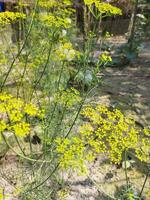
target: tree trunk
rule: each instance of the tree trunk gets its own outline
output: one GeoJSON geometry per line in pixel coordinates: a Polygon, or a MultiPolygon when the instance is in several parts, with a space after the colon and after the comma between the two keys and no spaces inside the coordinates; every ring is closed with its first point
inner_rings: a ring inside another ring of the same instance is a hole
{"type": "Polygon", "coordinates": [[[134,9],[131,19],[131,23],[129,33],[130,37],[129,35],[129,40],[128,41],[130,50],[134,49],[133,48],[133,45],[135,33],[136,23],[137,18],[137,14],[139,1],[140,0],[136,0],[134,9]]]}
{"type": "Polygon", "coordinates": [[[76,11],[76,21],[77,27],[80,33],[84,34],[84,1],[82,0],[74,0],[74,7],[76,11]]]}

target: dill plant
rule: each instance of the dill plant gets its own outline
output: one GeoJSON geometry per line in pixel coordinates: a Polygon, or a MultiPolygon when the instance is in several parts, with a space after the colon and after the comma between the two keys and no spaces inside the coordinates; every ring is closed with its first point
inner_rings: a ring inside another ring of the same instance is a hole
{"type": "Polygon", "coordinates": [[[149,137],[150,131],[147,127],[142,131],[138,129],[133,119],[129,118],[125,116],[118,110],[111,111],[105,106],[98,105],[95,109],[91,107],[88,107],[82,110],[82,115],[89,121],[79,127],[79,135],[74,137],[71,143],[71,140],[65,139],[63,144],[62,139],[57,138],[56,142],[58,143],[57,149],[58,153],[62,153],[64,156],[61,161],[63,166],[69,166],[69,160],[73,161],[77,157],[78,159],[78,148],[79,150],[79,155],[82,155],[82,162],[80,163],[80,158],[78,164],[76,160],[76,164],[79,168],[79,163],[82,165],[86,160],[93,161],[99,154],[103,154],[107,155],[111,162],[118,164],[122,163],[124,151],[129,151],[133,149],[137,158],[142,161],[149,163],[149,150],[150,142],[149,137]],[[143,132],[143,136],[141,132],[141,131],[143,132]],[[73,152],[72,147],[74,150],[73,152]]]}
{"type": "MultiPolygon", "coordinates": [[[[25,33],[25,37],[24,41],[18,41],[19,45],[19,50],[11,44],[8,50],[9,59],[7,59],[2,50],[1,55],[5,64],[5,68],[0,65],[2,74],[1,91],[7,91],[10,95],[3,93],[0,96],[0,113],[5,116],[0,118],[0,129],[2,137],[5,140],[5,130],[13,132],[20,150],[18,151],[11,147],[23,160],[25,164],[25,173],[27,169],[27,176],[23,172],[23,178],[25,183],[21,189],[21,198],[24,199],[51,198],[51,194],[55,192],[58,188],[57,179],[59,179],[59,172],[62,170],[77,170],[79,174],[88,173],[86,166],[87,162],[92,162],[99,153],[106,153],[112,162],[120,163],[122,159],[122,153],[126,150],[134,148],[138,158],[147,162],[148,156],[148,145],[149,129],[144,129],[144,137],[142,138],[135,126],[134,121],[126,117],[118,110],[110,111],[105,107],[98,106],[95,108],[89,107],[82,110],[85,100],[97,83],[88,88],[88,92],[85,92],[86,73],[89,68],[89,62],[92,51],[95,47],[93,40],[95,33],[90,32],[83,49],[76,48],[72,39],[72,33],[75,25],[74,14],[74,10],[71,8],[72,2],[68,0],[36,0],[33,11],[26,16],[25,33]],[[81,71],[82,73],[82,80],[81,93],[76,89],[67,84],[71,76],[73,80],[77,79],[81,71]],[[37,135],[42,143],[37,147],[32,145],[32,138],[36,125],[41,131],[37,135]],[[78,132],[76,127],[79,122],[80,111],[84,117],[88,118],[88,122],[81,125],[78,132]],[[29,135],[29,147],[25,150],[26,144],[21,139],[29,135]],[[13,89],[9,86],[13,82],[13,89]],[[73,64],[77,62],[77,66],[73,64]]],[[[94,0],[85,2],[96,19],[106,16],[121,14],[121,10],[109,4],[94,0]],[[96,5],[96,13],[94,13],[93,5],[96,5]]],[[[16,20],[25,18],[24,13],[6,13],[0,14],[0,23],[4,26],[16,20]]],[[[96,68],[92,69],[95,76],[99,70],[99,66],[111,62],[111,58],[107,51],[99,56],[96,68]]],[[[8,141],[5,142],[9,145],[8,141]]]]}
{"type": "MultiPolygon", "coordinates": [[[[38,188],[38,185],[43,185],[46,181],[46,177],[52,177],[49,175],[54,173],[57,163],[57,159],[56,154],[52,152],[54,145],[53,139],[59,134],[63,134],[66,135],[65,131],[69,133],[74,125],[82,105],[77,106],[77,112],[73,107],[81,102],[81,98],[78,92],[74,88],[66,90],[66,84],[64,84],[64,74],[67,70],[67,64],[77,56],[79,51],[75,50],[70,40],[66,37],[62,37],[62,34],[65,29],[67,33],[72,25],[69,17],[72,13],[72,9],[67,9],[66,5],[70,4],[69,1],[61,1],[58,5],[56,1],[37,1],[32,12],[26,16],[25,33],[25,40],[20,43],[20,47],[17,53],[17,49],[11,44],[9,48],[13,50],[8,53],[11,59],[6,64],[6,69],[2,68],[2,74],[1,91],[6,91],[13,94],[9,99],[4,102],[1,102],[1,108],[5,114],[8,114],[5,120],[1,119],[1,130],[3,139],[5,140],[5,135],[3,134],[7,129],[15,134],[16,141],[21,151],[18,151],[9,145],[8,141],[5,142],[23,159],[31,165],[31,182],[27,185],[27,189],[31,189],[32,185],[38,188]],[[35,130],[33,128],[38,124],[42,130],[42,132],[39,136],[42,142],[40,148],[33,147],[32,140],[33,133],[29,133],[35,130]],[[40,113],[41,107],[44,107],[46,111],[45,116],[41,120],[40,113]],[[29,137],[29,146],[24,144],[24,141],[19,138],[22,137],[29,137]],[[71,111],[72,119],[67,123],[67,114],[71,111]],[[14,84],[13,90],[7,86],[10,84],[14,84]],[[11,100],[12,102],[10,110],[8,105],[11,100]],[[3,104],[5,104],[8,110],[4,110],[3,104]],[[36,102],[36,106],[30,103],[32,101],[36,102]],[[56,8],[55,12],[50,8],[56,8]]],[[[19,18],[16,12],[11,15],[15,15],[19,18]]]]}

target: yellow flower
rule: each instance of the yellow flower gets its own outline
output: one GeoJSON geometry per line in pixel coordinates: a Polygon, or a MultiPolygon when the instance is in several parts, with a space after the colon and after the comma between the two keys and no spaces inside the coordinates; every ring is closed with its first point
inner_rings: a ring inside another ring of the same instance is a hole
{"type": "Polygon", "coordinates": [[[0,106],[0,113],[5,113],[6,111],[5,103],[1,103],[0,106]]]}
{"type": "Polygon", "coordinates": [[[74,49],[73,48],[72,44],[68,42],[67,43],[61,44],[60,44],[58,48],[55,52],[57,56],[57,58],[61,59],[59,60],[64,60],[71,61],[78,55],[78,51],[77,51],[74,49]]]}
{"type": "Polygon", "coordinates": [[[5,101],[11,98],[12,98],[12,96],[4,93],[0,93],[0,101],[5,101]]]}
{"type": "Polygon", "coordinates": [[[12,126],[12,128],[14,131],[16,135],[17,136],[22,137],[28,134],[29,134],[30,129],[30,125],[29,124],[24,122],[19,122],[21,123],[18,123],[12,126]]]}
{"type": "Polygon", "coordinates": [[[64,138],[58,137],[55,141],[56,147],[56,151],[58,155],[58,158],[60,162],[60,166],[64,169],[72,169],[81,173],[89,173],[86,166],[87,162],[92,162],[99,154],[103,154],[107,155],[111,162],[118,164],[118,163],[122,162],[122,156],[125,151],[129,151],[130,149],[134,149],[137,157],[139,159],[142,161],[149,162],[150,146],[149,133],[147,129],[144,130],[146,137],[147,138],[143,138],[140,130],[136,128],[134,120],[127,117],[123,115],[121,111],[117,109],[111,111],[105,106],[98,105],[94,108],[90,107],[83,109],[82,114],[88,121],[79,127],[79,134],[70,138],[64,138]]]}
{"type": "Polygon", "coordinates": [[[0,94],[0,132],[3,133],[6,129],[10,131],[10,132],[14,132],[16,135],[16,136],[20,137],[24,136],[28,134],[30,130],[30,124],[29,124],[25,122],[25,114],[27,114],[30,116],[36,116],[40,118],[43,118],[44,116],[44,110],[39,110],[36,106],[36,105],[29,103],[31,104],[25,104],[23,100],[19,98],[14,98],[13,96],[1,93],[0,94]]]}
{"type": "MultiPolygon", "coordinates": [[[[82,138],[86,144],[90,146],[93,153],[107,153],[108,156],[112,162],[116,163],[120,163],[122,159],[122,155],[125,150],[129,150],[132,149],[136,150],[137,154],[137,157],[144,160],[148,159],[148,153],[145,153],[150,151],[150,149],[148,145],[147,139],[142,138],[140,131],[142,131],[136,128],[134,120],[127,117],[122,114],[118,109],[114,109],[113,111],[110,111],[107,107],[99,105],[95,107],[95,109],[91,107],[87,107],[82,111],[82,115],[86,117],[88,119],[88,123],[82,125],[79,129],[82,138]],[[141,154],[141,150],[139,149],[143,149],[143,154],[141,154]]],[[[149,131],[146,129],[144,129],[144,133],[147,137],[149,135],[149,131]]]]}
{"type": "Polygon", "coordinates": [[[105,63],[112,62],[112,58],[111,57],[107,51],[105,51],[105,52],[99,55],[99,59],[101,63],[105,63]]]}
{"type": "Polygon", "coordinates": [[[0,15],[0,23],[2,26],[7,25],[19,19],[24,19],[26,17],[25,14],[17,12],[11,12],[7,11],[5,12],[1,12],[0,15]]]}
{"type": "Polygon", "coordinates": [[[86,153],[85,152],[85,147],[82,141],[79,137],[74,137],[70,139],[66,138],[66,139],[61,138],[57,138],[55,141],[57,145],[56,151],[60,154],[59,160],[60,162],[60,166],[64,169],[70,169],[70,168],[76,171],[78,171],[78,173],[86,174],[87,173],[87,169],[85,164],[85,160],[84,158],[86,153]]]}
{"type": "Polygon", "coordinates": [[[39,5],[40,7],[48,9],[51,8],[55,7],[60,8],[66,6],[72,5],[72,1],[70,0],[64,0],[60,1],[54,0],[39,0],[39,5]]]}
{"type": "Polygon", "coordinates": [[[61,4],[59,3],[55,0],[40,0],[39,2],[39,6],[45,8],[50,9],[48,8],[57,7],[61,4]]]}
{"type": "Polygon", "coordinates": [[[102,2],[98,0],[84,0],[85,6],[86,4],[89,8],[89,9],[94,16],[97,17],[97,16],[99,17],[101,15],[103,17],[111,15],[122,15],[122,11],[118,8],[114,6],[113,7],[110,3],[102,2]],[[95,5],[95,7],[99,13],[95,12],[94,8],[93,10],[93,5],[95,5]]]}
{"type": "Polygon", "coordinates": [[[143,131],[145,136],[150,136],[150,128],[144,128],[144,130],[143,131]]]}
{"type": "Polygon", "coordinates": [[[23,119],[23,114],[19,111],[17,109],[15,110],[11,110],[9,113],[9,118],[11,122],[14,122],[21,121],[22,117],[23,119]]]}
{"type": "Polygon", "coordinates": [[[93,5],[91,4],[97,3],[100,1],[98,0],[84,0],[84,3],[89,6],[93,5]]]}
{"type": "Polygon", "coordinates": [[[71,24],[70,20],[68,20],[68,18],[56,16],[51,13],[49,14],[43,15],[42,13],[40,20],[41,18],[41,20],[44,24],[45,25],[48,27],[52,28],[56,27],[54,28],[61,28],[65,29],[63,28],[67,29],[70,28],[71,24]]]}
{"type": "Polygon", "coordinates": [[[24,112],[31,116],[36,116],[38,113],[38,108],[34,105],[30,103],[31,104],[26,104],[24,108],[24,112]]]}
{"type": "Polygon", "coordinates": [[[116,7],[111,5],[112,4],[101,2],[103,3],[97,2],[95,4],[100,13],[104,14],[108,14],[109,16],[109,14],[114,15],[122,15],[122,13],[120,9],[116,7]]]}

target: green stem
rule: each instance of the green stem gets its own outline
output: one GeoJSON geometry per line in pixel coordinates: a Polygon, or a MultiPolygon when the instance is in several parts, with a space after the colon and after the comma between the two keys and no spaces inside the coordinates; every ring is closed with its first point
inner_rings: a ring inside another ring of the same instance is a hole
{"type": "Polygon", "coordinates": [[[51,163],[52,161],[53,160],[48,161],[44,160],[39,160],[33,159],[29,157],[23,155],[19,153],[15,150],[14,149],[9,143],[3,133],[2,134],[1,133],[2,137],[7,145],[14,153],[22,158],[32,162],[45,163],[51,163]]]}
{"type": "Polygon", "coordinates": [[[150,170],[149,168],[145,178],[144,183],[143,183],[141,191],[139,196],[141,197],[144,189],[147,181],[150,174],[150,170]]]}
{"type": "Polygon", "coordinates": [[[19,96],[19,92],[20,88],[23,84],[23,80],[27,69],[28,60],[30,53],[28,53],[27,55],[26,53],[26,58],[24,67],[23,72],[20,79],[20,82],[17,88],[17,99],[19,96]]]}
{"type": "Polygon", "coordinates": [[[127,171],[127,153],[126,148],[124,152],[125,164],[125,171],[126,183],[128,189],[129,186],[129,181],[127,171]]]}
{"type": "MultiPolygon", "coordinates": [[[[93,89],[93,88],[88,92],[87,92],[81,103],[77,113],[76,114],[76,115],[70,128],[65,136],[66,139],[69,135],[76,122],[76,120],[77,120],[81,110],[87,97],[93,89]]],[[[94,88],[95,88],[95,87],[94,86],[94,88]]]]}
{"type": "Polygon", "coordinates": [[[50,145],[49,149],[51,149],[51,147],[55,138],[57,137],[57,132],[60,132],[58,131],[59,129],[59,128],[61,125],[65,115],[67,107],[66,108],[66,104],[63,110],[62,115],[60,120],[57,124],[54,131],[53,135],[51,137],[50,145]]]}
{"type": "MultiPolygon", "coordinates": [[[[55,113],[56,108],[58,103],[58,101],[56,101],[54,105],[54,106],[51,116],[49,121],[48,119],[49,124],[48,124],[47,128],[50,127],[50,126],[52,122],[53,117],[55,113]]],[[[64,67],[64,62],[63,62],[59,76],[57,86],[57,93],[59,90],[60,83],[62,75],[62,74],[64,67]]]]}
{"type": "Polygon", "coordinates": [[[15,133],[14,132],[14,136],[17,143],[20,149],[24,156],[26,156],[26,155],[20,144],[20,143],[15,133]]]}
{"type": "Polygon", "coordinates": [[[64,63],[66,62],[63,61],[62,65],[59,76],[58,80],[57,91],[58,92],[59,92],[59,88],[60,84],[63,71],[64,67],[64,63]]]}
{"type": "Polygon", "coordinates": [[[48,177],[47,177],[40,183],[31,189],[30,189],[26,192],[30,192],[38,188],[44,184],[44,183],[50,179],[52,175],[56,172],[59,167],[60,163],[58,163],[48,177]]]}
{"type": "Polygon", "coordinates": [[[49,48],[48,53],[47,59],[42,72],[40,76],[36,82],[33,88],[33,90],[31,94],[30,101],[32,99],[33,95],[37,88],[37,87],[41,81],[44,75],[47,68],[49,62],[52,49],[53,44],[51,43],[49,48]]]}
{"type": "Polygon", "coordinates": [[[34,10],[33,16],[28,30],[25,40],[20,50],[16,56],[13,60],[8,70],[4,80],[1,85],[0,87],[0,91],[2,92],[5,84],[9,76],[9,74],[10,74],[17,59],[18,59],[22,52],[25,46],[29,36],[32,29],[33,24],[34,20],[37,7],[38,3],[39,0],[37,0],[36,3],[34,10]]]}
{"type": "MultiPolygon", "coordinates": [[[[56,172],[60,165],[60,163],[59,161],[53,170],[48,177],[47,177],[40,183],[36,186],[29,190],[27,191],[30,192],[38,188],[43,185],[46,181],[50,179],[52,175],[56,172]]],[[[73,122],[66,136],[64,137],[67,138],[68,137],[76,121],[81,110],[87,96],[93,89],[93,87],[85,96],[81,104],[79,109],[73,122]]]]}

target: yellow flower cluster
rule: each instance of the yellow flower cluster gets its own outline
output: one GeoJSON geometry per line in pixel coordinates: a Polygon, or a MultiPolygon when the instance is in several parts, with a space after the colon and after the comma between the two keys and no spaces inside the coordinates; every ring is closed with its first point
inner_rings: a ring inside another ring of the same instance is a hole
{"type": "Polygon", "coordinates": [[[58,137],[55,142],[56,142],[56,150],[60,157],[59,158],[61,165],[61,167],[66,169],[69,168],[77,169],[82,172],[87,172],[86,162],[92,162],[99,154],[103,154],[107,155],[111,162],[118,164],[122,161],[123,152],[127,151],[134,150],[136,157],[142,161],[146,162],[150,162],[150,128],[144,128],[142,135],[142,130],[137,128],[133,119],[126,117],[117,109],[111,111],[105,106],[98,105],[94,108],[90,107],[86,107],[82,112],[82,115],[88,120],[84,124],[79,127],[79,135],[76,136],[69,139],[67,138],[62,138],[58,137]]]}
{"type": "Polygon", "coordinates": [[[26,113],[31,116],[36,116],[38,113],[38,108],[34,105],[30,103],[31,104],[26,104],[24,108],[25,113],[26,113]]]}
{"type": "Polygon", "coordinates": [[[72,88],[70,89],[65,90],[67,91],[62,91],[56,94],[55,97],[55,102],[56,102],[62,106],[62,105],[68,107],[66,108],[70,108],[79,103],[81,100],[80,94],[76,89],[72,88]]]}
{"type": "Polygon", "coordinates": [[[74,11],[70,5],[72,5],[72,1],[70,0],[40,0],[39,2],[39,6],[43,8],[43,9],[49,11],[40,14],[40,20],[45,23],[43,24],[50,28],[70,28],[71,26],[71,21],[70,17],[74,11]]]}
{"type": "Polygon", "coordinates": [[[27,135],[29,133],[30,129],[30,125],[29,124],[24,122],[20,122],[20,123],[15,124],[11,127],[13,128],[16,135],[17,136],[21,137],[27,135]]]}
{"type": "Polygon", "coordinates": [[[55,52],[57,56],[60,60],[64,60],[71,61],[77,56],[79,55],[79,52],[74,49],[73,48],[72,44],[68,42],[67,43],[61,44],[55,52]]]}
{"type": "Polygon", "coordinates": [[[0,15],[0,23],[2,26],[10,24],[15,21],[19,19],[25,19],[26,17],[26,15],[22,13],[16,12],[11,12],[7,11],[5,12],[1,12],[0,15]]]}
{"type": "MultiPolygon", "coordinates": [[[[134,149],[138,158],[143,161],[149,161],[150,141],[148,138],[143,138],[141,134],[141,130],[137,129],[134,120],[123,115],[120,111],[116,109],[110,112],[108,108],[104,106],[98,105],[95,109],[90,107],[85,108],[82,112],[83,116],[85,116],[89,121],[88,123],[84,124],[80,127],[80,133],[83,138],[86,142],[90,146],[94,153],[106,153],[112,162],[116,163],[120,163],[122,159],[122,154],[126,151],[131,150],[129,149],[134,149]],[[145,151],[143,151],[143,157],[138,156],[144,147],[145,151]],[[88,126],[90,126],[90,131],[86,131],[88,126]]],[[[149,130],[145,129],[144,128],[144,132],[148,135],[149,130]]]]}
{"type": "Polygon", "coordinates": [[[120,9],[116,7],[111,5],[112,4],[106,3],[102,2],[104,3],[97,3],[95,4],[99,12],[103,14],[107,14],[110,15],[108,14],[113,15],[122,15],[122,13],[120,9]]]}
{"type": "Polygon", "coordinates": [[[53,7],[57,7],[61,5],[60,4],[58,1],[54,0],[40,0],[39,2],[39,6],[43,8],[48,8],[48,9],[53,7]]]}
{"type": "Polygon", "coordinates": [[[72,5],[72,2],[69,0],[63,0],[59,1],[55,0],[40,0],[39,2],[39,6],[43,8],[49,9],[50,8],[56,7],[58,9],[60,7],[72,5]]]}
{"type": "Polygon", "coordinates": [[[63,4],[68,6],[71,5],[72,5],[72,1],[70,0],[63,0],[63,4]]]}
{"type": "Polygon", "coordinates": [[[64,169],[70,169],[70,168],[76,171],[76,170],[80,173],[87,173],[87,169],[85,163],[85,157],[86,153],[85,150],[86,148],[82,141],[79,137],[74,137],[69,140],[67,137],[66,139],[58,138],[55,141],[57,146],[56,150],[59,156],[60,166],[64,169]]]}
{"type": "Polygon", "coordinates": [[[47,27],[54,28],[54,27],[57,28],[64,28],[66,29],[71,27],[71,19],[69,18],[62,17],[54,15],[55,14],[49,13],[51,14],[43,15],[41,16],[41,20],[47,27]]]}
{"type": "Polygon", "coordinates": [[[43,111],[38,109],[35,105],[30,103],[30,104],[25,103],[24,101],[19,98],[14,98],[13,96],[2,93],[0,93],[0,132],[2,133],[6,130],[13,132],[17,135],[15,136],[24,136],[28,134],[30,130],[30,124],[25,122],[24,120],[24,116],[27,115],[31,117],[32,117],[36,116],[40,118],[42,117],[43,119],[43,111]]]}
{"type": "Polygon", "coordinates": [[[69,188],[68,186],[68,188],[64,188],[60,189],[57,193],[58,198],[56,199],[61,200],[66,200],[68,196],[70,191],[69,188]]]}
{"type": "Polygon", "coordinates": [[[140,147],[136,148],[135,152],[136,150],[136,154],[139,160],[140,159],[142,161],[149,163],[150,163],[150,137],[148,138],[141,138],[141,140],[139,142],[139,146],[140,147]]]}
{"type": "Polygon", "coordinates": [[[139,148],[136,149],[136,153],[138,158],[142,161],[146,162],[150,162],[150,129],[149,127],[145,127],[143,131],[143,136],[139,142],[139,148]]]}
{"type": "Polygon", "coordinates": [[[87,5],[92,12],[93,14],[92,7],[94,4],[97,9],[101,14],[112,15],[122,15],[122,11],[118,8],[114,6],[113,7],[110,3],[102,2],[98,0],[84,0],[85,5],[87,5]]]}
{"type": "Polygon", "coordinates": [[[105,51],[105,52],[99,55],[100,64],[101,63],[105,63],[112,62],[112,58],[111,57],[107,51],[105,51]]]}
{"type": "Polygon", "coordinates": [[[143,129],[145,130],[143,131],[145,136],[150,136],[150,128],[147,127],[143,129]]]}

